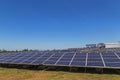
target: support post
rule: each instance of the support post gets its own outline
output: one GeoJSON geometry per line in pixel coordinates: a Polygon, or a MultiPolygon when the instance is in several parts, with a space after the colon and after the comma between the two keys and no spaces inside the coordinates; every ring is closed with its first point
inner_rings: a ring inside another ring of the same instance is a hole
{"type": "Polygon", "coordinates": [[[72,69],[70,66],[70,71],[71,73],[72,69]]]}
{"type": "Polygon", "coordinates": [[[87,72],[87,68],[85,66],[85,74],[87,72]]]}

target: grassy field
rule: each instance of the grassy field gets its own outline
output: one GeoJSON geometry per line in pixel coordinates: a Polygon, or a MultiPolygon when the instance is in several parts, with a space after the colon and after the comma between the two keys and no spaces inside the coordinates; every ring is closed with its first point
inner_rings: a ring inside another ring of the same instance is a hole
{"type": "Polygon", "coordinates": [[[5,68],[1,68],[0,66],[0,80],[120,80],[120,75],[118,74],[101,74],[93,73],[95,74],[89,73],[78,73],[72,72],[56,71],[49,71],[39,70],[35,70],[19,69],[5,68]]]}

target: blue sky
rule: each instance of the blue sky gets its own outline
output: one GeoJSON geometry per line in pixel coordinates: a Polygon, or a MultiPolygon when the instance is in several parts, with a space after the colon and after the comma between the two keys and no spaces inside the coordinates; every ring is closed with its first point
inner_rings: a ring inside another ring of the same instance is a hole
{"type": "Polygon", "coordinates": [[[3,49],[7,49],[11,50],[27,48],[32,49],[58,49],[76,47],[80,47],[88,43],[108,42],[112,42],[119,41],[120,39],[120,0],[0,0],[0,48],[3,49]]]}

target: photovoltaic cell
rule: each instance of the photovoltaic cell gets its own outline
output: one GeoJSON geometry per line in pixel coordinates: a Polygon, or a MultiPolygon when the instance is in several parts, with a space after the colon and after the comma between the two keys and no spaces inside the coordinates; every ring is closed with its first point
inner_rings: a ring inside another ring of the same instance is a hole
{"type": "Polygon", "coordinates": [[[85,66],[85,62],[83,61],[73,61],[71,64],[71,66],[76,66],[80,67],[85,66]]]}
{"type": "Polygon", "coordinates": [[[63,61],[63,62],[60,61],[56,64],[58,65],[65,66],[69,66],[69,64],[70,62],[63,61]]]}
{"type": "Polygon", "coordinates": [[[35,52],[37,53],[33,52],[23,52],[19,53],[12,53],[0,54],[0,63],[5,64],[22,64],[39,65],[45,65],[62,66],[67,66],[71,67],[69,66],[82,67],[96,67],[113,68],[120,68],[120,53],[110,52],[101,52],[103,53],[97,52],[98,53],[94,52],[88,53],[83,52],[79,53],[65,52],[35,52]]]}
{"type": "Polygon", "coordinates": [[[103,63],[104,62],[89,62],[88,61],[87,66],[104,66],[103,63]]]}
{"type": "Polygon", "coordinates": [[[57,62],[55,61],[47,61],[43,64],[50,64],[48,65],[53,64],[53,65],[57,62]]]}
{"type": "Polygon", "coordinates": [[[111,63],[105,63],[106,65],[106,67],[119,67],[120,69],[120,62],[118,63],[113,63],[109,62],[111,63]]]}

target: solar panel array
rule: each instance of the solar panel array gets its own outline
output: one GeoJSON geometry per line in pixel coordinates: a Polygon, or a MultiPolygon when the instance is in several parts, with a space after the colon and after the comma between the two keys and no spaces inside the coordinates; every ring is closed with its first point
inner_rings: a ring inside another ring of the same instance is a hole
{"type": "Polygon", "coordinates": [[[0,64],[14,64],[35,65],[45,65],[56,66],[60,66],[77,67],[94,67],[98,68],[96,67],[103,68],[119,68],[120,70],[120,53],[110,52],[96,53],[98,52],[88,53],[83,52],[79,53],[65,52],[31,52],[27,53],[21,52],[23,53],[12,53],[0,54],[0,64]]]}

